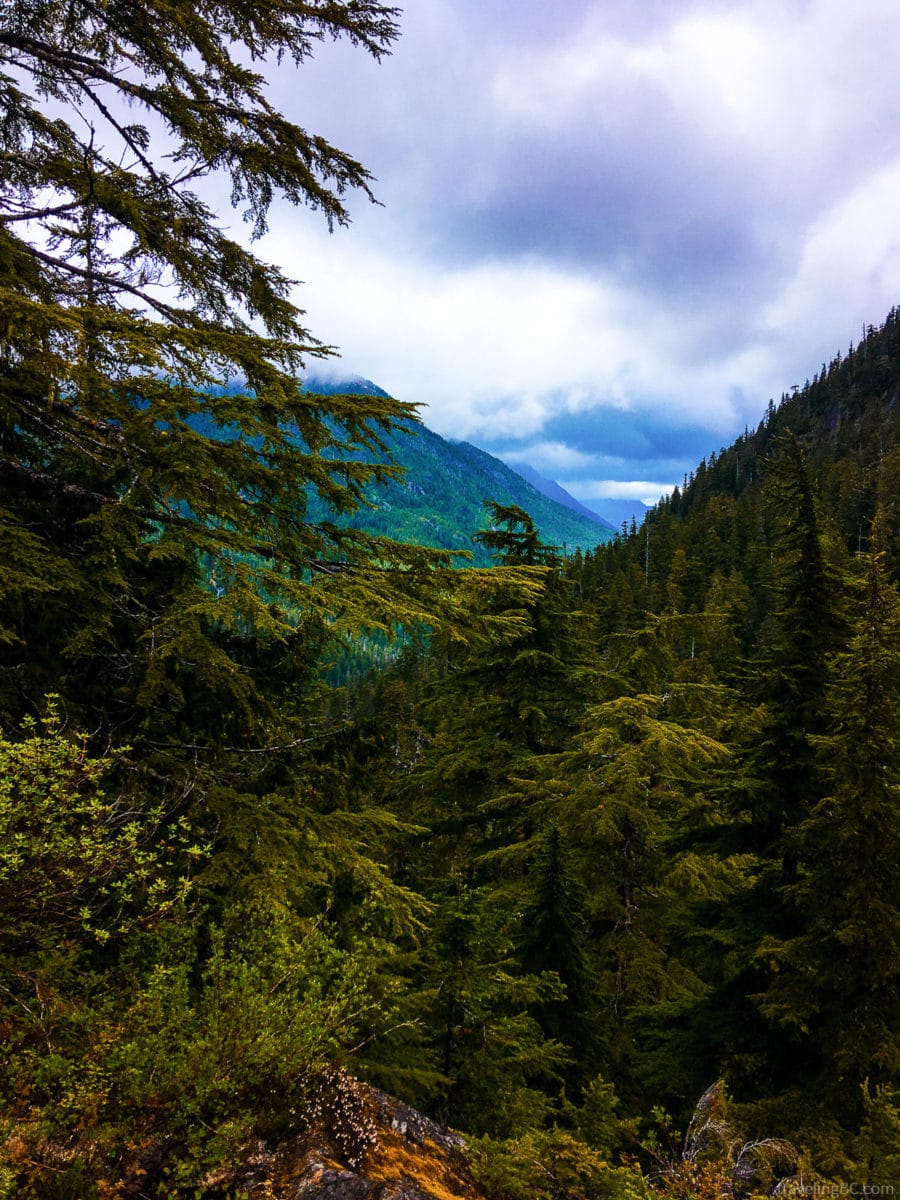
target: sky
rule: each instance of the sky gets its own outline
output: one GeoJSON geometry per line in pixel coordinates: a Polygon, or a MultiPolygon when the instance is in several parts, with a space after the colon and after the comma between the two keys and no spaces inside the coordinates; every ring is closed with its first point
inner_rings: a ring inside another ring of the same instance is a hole
{"type": "Polygon", "coordinates": [[[347,43],[326,43],[299,72],[287,63],[271,74],[271,97],[293,120],[353,154],[373,172],[379,207],[351,197],[352,225],[329,233],[316,214],[276,204],[259,251],[299,282],[295,294],[313,334],[341,351],[340,373],[368,377],[401,400],[421,403],[424,422],[445,437],[468,440],[511,463],[526,462],[596,509],[604,497],[656,500],[707,454],[759,422],[768,402],[807,379],[900,301],[900,7],[895,0],[553,0],[410,0],[392,55],[377,63],[347,43]]]}

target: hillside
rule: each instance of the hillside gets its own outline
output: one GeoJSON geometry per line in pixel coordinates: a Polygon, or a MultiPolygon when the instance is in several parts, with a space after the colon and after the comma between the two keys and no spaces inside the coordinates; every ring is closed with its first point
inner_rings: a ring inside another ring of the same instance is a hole
{"type": "MultiPolygon", "coordinates": [[[[364,381],[297,382],[325,347],[291,301],[293,280],[234,234],[239,215],[260,238],[271,217],[308,204],[333,229],[350,219],[344,200],[373,198],[369,169],[277,108],[294,83],[263,74],[341,36],[379,60],[396,40],[398,11],[376,0],[311,4],[126,5],[14,4],[0,12],[5,111],[0,145],[0,1200],[782,1200],[894,1197],[900,1163],[900,309],[779,404],[620,537],[545,498],[494,458],[416,425],[417,408],[364,381]],[[487,520],[491,566],[456,569],[452,554],[396,538],[466,549],[487,520]],[[365,671],[329,670],[337,646],[365,653],[377,641],[365,671]],[[407,478],[382,488],[392,452],[407,478]]],[[[388,233],[383,313],[403,354],[430,355],[407,311],[420,276],[444,332],[457,311],[496,344],[514,328],[560,374],[528,273],[525,322],[476,268],[478,307],[419,272],[388,233]]],[[[342,304],[372,309],[364,289],[342,285],[341,261],[371,279],[366,252],[324,264],[305,233],[280,241],[286,265],[307,246],[342,304]]],[[[552,302],[568,365],[591,307],[552,302]]],[[[623,188],[647,247],[671,228],[623,188]]],[[[677,237],[679,252],[702,268],[729,240],[677,237]]],[[[705,291],[727,318],[742,284],[732,255],[721,262],[734,289],[705,291]]],[[[624,351],[657,362],[643,319],[624,351]]],[[[499,226],[467,220],[498,263],[499,226]]],[[[634,241],[606,221],[616,255],[633,263],[634,241]]],[[[564,199],[586,199],[595,232],[598,201],[567,180],[564,199]]],[[[524,184],[548,225],[534,171],[525,163],[524,184]]],[[[428,119],[428,163],[447,149],[428,119]]],[[[853,295],[844,271],[827,281],[831,296],[853,295]]],[[[496,211],[517,224],[515,187],[496,211]]],[[[616,181],[616,159],[600,148],[604,179],[616,181]]],[[[354,102],[352,68],[341,74],[342,101],[354,102]]],[[[441,62],[463,61],[441,37],[441,62]]]]}
{"type": "MultiPolygon", "coordinates": [[[[531,515],[544,541],[566,552],[589,550],[612,539],[616,532],[605,520],[583,508],[580,512],[546,495],[501,461],[467,442],[450,442],[418,422],[405,422],[383,437],[389,456],[406,471],[404,480],[368,489],[366,495],[372,507],[354,514],[346,523],[367,532],[438,548],[471,552],[475,565],[486,565],[491,560],[485,550],[472,540],[472,535],[485,524],[485,500],[521,507],[531,515]]],[[[325,395],[345,393],[386,396],[373,382],[357,379],[334,381],[309,376],[304,383],[308,392],[325,395]]],[[[317,521],[326,515],[320,501],[310,500],[310,516],[317,521]]]]}
{"type": "MultiPolygon", "coordinates": [[[[771,403],[755,430],[747,430],[728,447],[708,455],[689,476],[686,485],[656,505],[647,516],[650,538],[660,547],[667,541],[659,535],[677,525],[686,527],[680,537],[690,540],[713,520],[718,530],[714,543],[706,542],[704,568],[707,579],[714,571],[741,567],[771,526],[771,514],[763,511],[770,467],[782,452],[785,438],[796,438],[815,492],[818,516],[830,533],[839,537],[847,554],[857,555],[869,548],[872,521],[880,501],[885,511],[885,549],[894,572],[900,564],[890,528],[897,515],[898,471],[897,450],[900,414],[900,309],[893,309],[880,329],[869,326],[864,341],[823,365],[803,387],[771,403]]],[[[669,566],[668,558],[651,556],[649,581],[669,566]]],[[[640,537],[632,546],[642,557],[645,545],[640,537]]]]}
{"type": "MultiPolygon", "coordinates": [[[[650,511],[641,531],[569,560],[544,595],[528,606],[533,628],[508,644],[411,656],[366,682],[356,699],[361,754],[383,730],[381,767],[365,759],[377,801],[397,819],[428,831],[398,853],[403,879],[435,907],[421,959],[412,976],[426,1051],[446,1078],[423,1097],[453,1127],[520,1145],[524,1129],[553,1126],[557,1093],[542,1073],[562,1043],[569,1061],[554,1063],[583,1141],[605,1153],[655,1157],[651,1113],[665,1108],[683,1130],[697,1095],[719,1097],[725,1120],[783,1156],[767,1168],[789,1178],[801,1153],[815,1178],[879,1184],[896,1178],[900,1049],[897,997],[900,986],[900,808],[900,628],[898,496],[900,492],[900,315],[895,309],[882,326],[764,413],[758,427],[697,465],[686,486],[650,511]]],[[[744,1169],[720,1153],[713,1195],[730,1195],[727,1173],[744,1169]]]]}

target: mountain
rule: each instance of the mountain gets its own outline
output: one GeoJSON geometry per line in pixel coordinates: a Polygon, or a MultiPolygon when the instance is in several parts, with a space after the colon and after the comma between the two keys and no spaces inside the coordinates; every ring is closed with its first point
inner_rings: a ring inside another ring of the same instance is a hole
{"type": "Polygon", "coordinates": [[[639,527],[650,507],[638,499],[603,498],[597,502],[597,509],[602,508],[602,513],[587,507],[572,496],[557,482],[546,478],[529,465],[520,463],[514,468],[539,491],[544,495],[592,519],[598,520],[605,526],[617,532],[623,524],[629,527],[633,518],[639,527]]]}
{"type": "MultiPolygon", "coordinates": [[[[602,785],[607,811],[619,786],[629,819],[654,820],[653,781],[663,779],[675,813],[679,788],[708,752],[721,764],[687,785],[680,817],[642,834],[643,846],[658,845],[665,868],[654,880],[649,855],[642,894],[665,898],[666,881],[692,876],[693,898],[679,916],[679,898],[661,899],[656,932],[648,912],[620,918],[641,954],[620,970],[641,980],[631,1014],[624,1002],[623,1029],[639,1030],[653,1049],[647,1057],[637,1037],[620,1061],[604,1063],[604,1077],[615,1085],[654,1080],[647,1099],[669,1106],[668,1081],[723,1079],[786,1137],[804,1140],[814,1124],[843,1130],[841,1144],[850,1145],[868,1114],[858,1100],[879,1076],[896,1088],[900,1051],[897,998],[900,988],[900,805],[900,504],[900,307],[856,346],[821,367],[804,387],[771,402],[758,426],[702,460],[684,483],[653,508],[638,533],[565,565],[576,596],[595,613],[592,636],[626,694],[590,714],[580,750],[603,751],[610,766],[584,758],[563,788],[558,756],[535,795],[595,797],[602,785]],[[676,962],[691,982],[661,1017],[645,1024],[647,946],[655,940],[667,973],[676,962]],[[700,730],[719,740],[719,750],[691,743],[700,730]],[[682,775],[674,765],[680,752],[693,763],[682,775]],[[599,737],[594,730],[607,723],[621,732],[599,737]],[[645,780],[639,810],[633,780],[645,780]],[[736,876],[712,894],[733,867],[736,876]]],[[[900,1114],[895,1099],[883,1144],[896,1151],[900,1114]]]]}
{"type": "Polygon", "coordinates": [[[625,498],[621,499],[613,498],[605,498],[596,502],[598,508],[602,508],[604,519],[609,521],[615,529],[620,529],[623,523],[629,526],[633,518],[637,526],[641,525],[646,514],[650,511],[650,507],[638,499],[625,498]]]}
{"type": "Polygon", "coordinates": [[[528,464],[519,463],[515,469],[525,479],[543,495],[591,520],[598,522],[607,528],[615,530],[617,527],[603,517],[580,502],[568,492],[557,482],[543,476],[528,464]]]}
{"type": "MultiPolygon", "coordinates": [[[[406,471],[404,479],[368,489],[367,498],[372,507],[359,511],[345,523],[365,531],[438,548],[472,552],[474,564],[485,565],[491,560],[486,550],[473,541],[473,534],[486,525],[485,500],[517,505],[530,513],[544,541],[566,553],[579,549],[590,550],[616,536],[612,526],[568,496],[568,504],[548,495],[503,462],[467,442],[449,442],[419,422],[408,421],[382,436],[390,457],[406,471]]],[[[309,375],[304,382],[305,391],[325,395],[348,393],[387,395],[372,382],[361,378],[330,379],[309,375]]],[[[326,515],[318,497],[310,497],[309,516],[315,520],[326,515]]]]}

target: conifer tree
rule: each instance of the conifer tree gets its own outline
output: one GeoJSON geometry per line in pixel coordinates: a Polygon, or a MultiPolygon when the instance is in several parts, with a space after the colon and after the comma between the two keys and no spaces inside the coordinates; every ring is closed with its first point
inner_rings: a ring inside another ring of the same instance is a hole
{"type": "Polygon", "coordinates": [[[539,1126],[552,1109],[548,1094],[558,1091],[561,1069],[566,1063],[566,1051],[542,1029],[534,1013],[561,995],[560,979],[549,971],[527,972],[518,961],[504,911],[488,886],[475,887],[458,878],[442,899],[423,958],[425,994],[430,1000],[428,1017],[436,1052],[436,1064],[444,1079],[434,1109],[446,1123],[497,1136],[509,1136],[520,1129],[539,1126]]]}
{"type": "Polygon", "coordinates": [[[765,940],[796,936],[802,925],[790,888],[798,879],[797,828],[808,816],[821,794],[814,738],[824,730],[827,658],[838,632],[836,588],[825,561],[812,487],[799,443],[790,435],[781,440],[766,483],[773,519],[770,613],[761,631],[762,648],[752,665],[748,684],[755,706],[747,705],[738,733],[743,760],[729,790],[717,852],[725,862],[740,856],[746,865],[735,887],[708,905],[704,917],[718,952],[710,968],[711,994],[698,1008],[697,1031],[706,1049],[715,1045],[736,1088],[748,1095],[782,1090],[799,1074],[809,1071],[805,1047],[794,1030],[773,1025],[759,1007],[773,979],[765,958],[757,952],[765,940]]]}
{"type": "Polygon", "coordinates": [[[775,603],[770,633],[756,669],[757,695],[766,705],[767,718],[761,742],[756,747],[760,775],[766,782],[755,805],[754,815],[764,853],[778,850],[785,882],[793,875],[792,851],[782,835],[807,813],[816,788],[815,751],[811,738],[821,731],[824,718],[823,701],[829,652],[839,632],[836,587],[825,560],[811,482],[797,440],[791,435],[782,440],[772,467],[769,491],[777,519],[774,550],[775,603]]]}
{"type": "Polygon", "coordinates": [[[836,656],[831,664],[827,731],[814,740],[822,762],[823,796],[796,830],[801,875],[791,889],[791,898],[802,916],[803,928],[794,938],[764,942],[759,952],[777,968],[763,1005],[766,1015],[813,1042],[817,1058],[816,1094],[845,1122],[862,1112],[864,1086],[895,1085],[900,1077],[900,1023],[896,999],[900,975],[900,802],[900,597],[886,575],[883,552],[877,544],[869,560],[858,621],[846,650],[836,656]]]}
{"type": "Polygon", "coordinates": [[[587,922],[587,897],[572,847],[566,844],[559,826],[552,818],[536,837],[524,895],[525,905],[521,920],[520,953],[524,965],[529,972],[552,972],[565,988],[564,996],[552,997],[536,1010],[536,1016],[547,1033],[572,1051],[573,1063],[566,1075],[568,1084],[579,1083],[593,1073],[592,1053],[597,1043],[598,1009],[593,995],[596,983],[588,951],[587,922]]]}
{"type": "MultiPolygon", "coordinates": [[[[583,702],[588,653],[578,639],[579,615],[566,610],[570,586],[560,578],[553,549],[543,545],[529,515],[515,506],[488,505],[492,525],[477,536],[495,552],[497,585],[488,603],[496,616],[519,614],[519,628],[496,628],[465,646],[440,633],[432,639],[428,683],[421,709],[423,739],[414,763],[391,783],[399,816],[427,829],[406,864],[434,911],[416,975],[423,997],[437,985],[439,998],[425,1004],[424,1018],[438,1067],[448,1078],[440,1110],[454,1121],[468,1120],[474,1129],[509,1132],[528,1115],[537,1123],[550,1104],[543,1091],[558,1092],[560,1056],[556,1018],[562,996],[557,963],[542,948],[522,943],[522,910],[533,901],[532,886],[522,886],[518,853],[536,831],[513,790],[512,780],[531,771],[530,763],[564,745],[583,702]],[[496,1097],[498,1087],[508,1094],[500,1107],[496,1097]]],[[[548,863],[548,896],[557,864],[548,863]]]]}
{"type": "MultiPolygon", "coordinates": [[[[193,906],[152,936],[111,941],[58,1004],[77,1015],[65,1056],[48,1056],[38,1090],[28,1072],[3,1077],[2,1112],[28,1092],[49,1133],[69,1138],[80,1119],[71,1078],[105,1078],[89,1112],[105,1123],[111,1160],[143,1122],[170,1117],[172,1130],[190,1126],[192,1103],[205,1131],[233,1119],[248,1132],[284,1084],[285,1113],[307,1082],[297,1032],[304,996],[327,993],[329,974],[359,952],[375,970],[356,974],[353,1005],[379,1010],[380,970],[399,929],[415,927],[423,908],[405,888],[394,886],[381,860],[398,824],[335,786],[343,764],[315,752],[338,737],[314,673],[324,637],[367,624],[388,634],[396,623],[429,623],[487,585],[487,574],[440,573],[449,557],[367,536],[343,524],[369,483],[391,476],[380,434],[412,409],[382,396],[314,396],[303,391],[296,377],[307,358],[328,352],[304,327],[285,276],[233,240],[192,189],[197,178],[217,172],[258,235],[275,196],[320,210],[330,222],[346,222],[345,192],[369,193],[369,175],[356,161],[285,119],[271,104],[253,61],[283,56],[301,65],[321,38],[344,36],[380,58],[396,35],[395,10],[372,1],[250,6],[234,2],[140,6],[49,3],[6,7],[0,15],[0,699],[0,720],[12,746],[48,691],[58,692],[65,721],[89,731],[100,755],[111,744],[128,744],[111,768],[116,807],[151,838],[143,863],[163,863],[162,895],[176,888],[182,863],[168,864],[175,829],[204,847],[193,906]],[[170,1044],[179,1063],[215,1062],[215,1071],[193,1081],[146,1059],[150,1044],[170,1044]],[[331,516],[308,520],[309,491],[324,499],[331,516]],[[309,940],[321,947],[309,972],[298,968],[309,940]],[[217,1050],[203,1044],[212,1023],[225,1032],[217,1050]],[[348,891],[360,900],[353,920],[340,907],[348,891]],[[134,1067],[115,1077],[115,1055],[134,1067]],[[217,1063],[230,1044],[237,1058],[217,1063]]],[[[47,880],[72,872],[70,840],[56,838],[46,804],[34,813],[46,821],[47,880]]],[[[33,1032],[20,1012],[9,1027],[18,1044],[26,1044],[33,1032]]],[[[53,795],[89,822],[105,812],[53,795]]],[[[465,619],[484,625],[471,601],[465,619]]]]}

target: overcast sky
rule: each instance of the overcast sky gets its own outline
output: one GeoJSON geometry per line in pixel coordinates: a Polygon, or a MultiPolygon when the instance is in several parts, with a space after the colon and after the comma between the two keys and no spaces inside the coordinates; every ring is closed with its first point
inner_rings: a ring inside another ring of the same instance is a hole
{"type": "Polygon", "coordinates": [[[590,505],[603,496],[638,496],[652,502],[706,454],[758,422],[769,399],[799,384],[900,302],[900,7],[896,0],[603,0],[410,0],[393,54],[378,65],[347,44],[326,45],[300,73],[285,65],[272,80],[273,97],[296,121],[355,155],[375,174],[380,208],[355,198],[352,226],[329,235],[314,214],[277,207],[260,252],[303,283],[296,291],[313,333],[342,350],[342,368],[373,380],[403,400],[422,402],[425,423],[446,437],[464,438],[512,462],[527,461],[590,505]]]}

